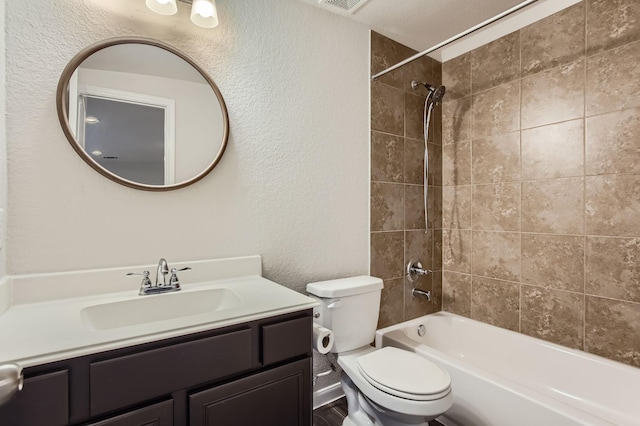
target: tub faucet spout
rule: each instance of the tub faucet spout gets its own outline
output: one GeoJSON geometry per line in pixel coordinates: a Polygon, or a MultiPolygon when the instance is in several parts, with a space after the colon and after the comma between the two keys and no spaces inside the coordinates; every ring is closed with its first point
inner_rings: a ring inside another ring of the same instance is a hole
{"type": "Polygon", "coordinates": [[[426,298],[428,300],[426,301],[431,301],[431,291],[427,290],[423,290],[418,288],[413,288],[412,291],[412,296],[414,297],[421,296],[426,298]]]}

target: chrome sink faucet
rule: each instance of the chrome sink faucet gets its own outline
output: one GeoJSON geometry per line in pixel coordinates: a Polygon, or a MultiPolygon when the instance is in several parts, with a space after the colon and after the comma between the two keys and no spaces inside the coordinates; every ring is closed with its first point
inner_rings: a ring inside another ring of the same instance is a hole
{"type": "Polygon", "coordinates": [[[191,270],[191,268],[187,267],[179,269],[173,268],[169,270],[167,261],[163,258],[158,261],[155,285],[153,285],[149,277],[151,272],[145,270],[141,273],[127,273],[127,276],[143,276],[139,292],[139,295],[147,295],[164,293],[168,292],[179,291],[181,288],[177,272],[191,270]],[[166,276],[171,272],[171,276],[167,285],[166,276]],[[159,279],[162,275],[162,280],[159,279]]]}
{"type": "Polygon", "coordinates": [[[160,277],[162,274],[162,286],[166,286],[166,276],[169,272],[169,270],[168,265],[166,259],[162,258],[160,258],[158,262],[156,276],[155,286],[158,287],[159,285],[160,277]]]}

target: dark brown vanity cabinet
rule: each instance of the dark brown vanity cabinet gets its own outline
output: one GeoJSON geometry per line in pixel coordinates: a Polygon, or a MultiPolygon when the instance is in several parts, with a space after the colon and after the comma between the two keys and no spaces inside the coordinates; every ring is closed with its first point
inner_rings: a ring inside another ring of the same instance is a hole
{"type": "Polygon", "coordinates": [[[227,426],[311,426],[311,384],[312,310],[307,310],[237,325],[53,363],[25,369],[25,387],[15,398],[0,408],[0,426],[50,426],[79,425],[122,426],[199,426],[204,425],[227,426]]]}

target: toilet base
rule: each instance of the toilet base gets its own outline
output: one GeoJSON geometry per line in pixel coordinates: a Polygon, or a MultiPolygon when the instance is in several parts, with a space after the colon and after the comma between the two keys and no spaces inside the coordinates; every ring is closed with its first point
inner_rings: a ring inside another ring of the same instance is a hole
{"type": "Polygon", "coordinates": [[[343,421],[342,426],[367,426],[376,425],[373,420],[362,408],[359,398],[361,398],[360,393],[355,385],[347,375],[343,373],[341,379],[341,384],[347,400],[348,415],[343,421]]]}
{"type": "Polygon", "coordinates": [[[343,421],[342,426],[429,426],[429,420],[433,420],[436,416],[432,418],[405,415],[401,413],[392,412],[376,405],[376,404],[366,398],[358,389],[348,375],[343,373],[341,379],[343,390],[347,399],[348,411],[348,415],[343,421]]]}
{"type": "Polygon", "coordinates": [[[345,418],[342,424],[342,426],[359,426],[354,423],[347,417],[348,418],[345,418]]]}

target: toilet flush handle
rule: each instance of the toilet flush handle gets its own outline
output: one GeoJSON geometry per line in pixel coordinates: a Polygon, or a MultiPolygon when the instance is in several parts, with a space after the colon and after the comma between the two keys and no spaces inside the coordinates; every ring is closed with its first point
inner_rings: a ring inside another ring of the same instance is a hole
{"type": "Polygon", "coordinates": [[[327,307],[329,309],[333,309],[340,308],[342,305],[342,301],[339,299],[328,304],[327,307]]]}

